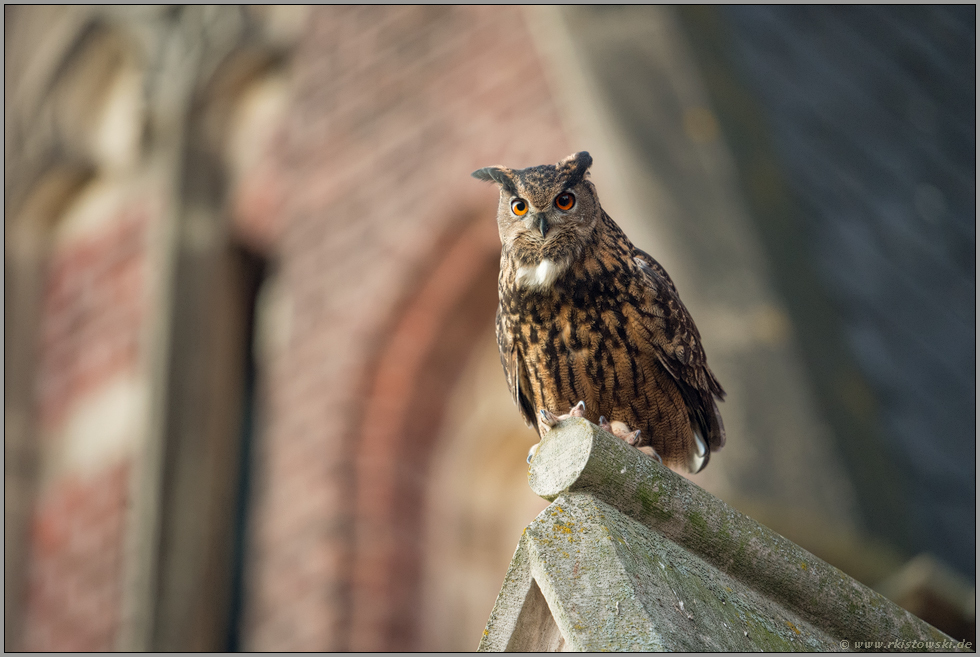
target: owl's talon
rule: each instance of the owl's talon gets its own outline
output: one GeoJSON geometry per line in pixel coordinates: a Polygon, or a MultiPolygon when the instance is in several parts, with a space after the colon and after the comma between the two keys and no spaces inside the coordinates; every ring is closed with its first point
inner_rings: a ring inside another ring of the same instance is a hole
{"type": "Polygon", "coordinates": [[[638,448],[638,450],[649,456],[657,461],[662,465],[663,461],[660,455],[655,451],[653,447],[648,445],[649,446],[643,446],[638,448]]]}
{"type": "Polygon", "coordinates": [[[557,416],[546,409],[540,409],[539,413],[543,425],[548,429],[552,428],[560,422],[571,417],[584,417],[585,413],[585,405],[584,401],[580,401],[570,409],[568,413],[560,416],[557,416]]]}
{"type": "Polygon", "coordinates": [[[600,416],[599,421],[599,427],[603,430],[608,432],[632,446],[636,447],[640,439],[641,430],[631,430],[629,426],[622,422],[618,421],[608,421],[605,416],[600,416]]]}
{"type": "Polygon", "coordinates": [[[540,409],[539,413],[541,418],[542,423],[549,429],[555,426],[561,420],[552,413],[546,409],[540,409]]]}
{"type": "Polygon", "coordinates": [[[538,449],[541,443],[537,443],[532,445],[529,450],[526,459],[526,463],[530,464],[538,449]]]}

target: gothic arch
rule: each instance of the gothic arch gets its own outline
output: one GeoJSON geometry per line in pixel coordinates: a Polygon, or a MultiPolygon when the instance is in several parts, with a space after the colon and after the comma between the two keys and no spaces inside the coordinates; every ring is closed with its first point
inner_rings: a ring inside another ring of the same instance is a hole
{"type": "Polygon", "coordinates": [[[499,244],[493,221],[480,217],[449,228],[451,237],[434,246],[433,263],[400,308],[376,353],[378,357],[365,386],[366,394],[353,444],[354,499],[351,560],[348,650],[401,650],[417,644],[421,602],[427,477],[434,445],[444,418],[446,402],[479,337],[486,337],[485,327],[492,325],[495,310],[499,244]]]}

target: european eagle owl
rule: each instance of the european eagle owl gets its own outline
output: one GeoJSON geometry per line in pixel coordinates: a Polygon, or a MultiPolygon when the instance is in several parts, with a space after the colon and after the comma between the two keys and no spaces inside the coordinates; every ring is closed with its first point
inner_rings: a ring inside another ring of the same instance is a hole
{"type": "Polygon", "coordinates": [[[635,246],[602,208],[594,184],[587,178],[592,159],[588,152],[578,152],[555,164],[517,170],[504,167],[487,167],[473,172],[473,177],[499,185],[498,229],[502,245],[496,333],[507,384],[526,422],[542,435],[567,415],[583,416],[671,467],[698,472],[725,443],[725,432],[716,402],[724,399],[724,391],[708,366],[698,330],[665,269],[649,255],[635,246]]]}

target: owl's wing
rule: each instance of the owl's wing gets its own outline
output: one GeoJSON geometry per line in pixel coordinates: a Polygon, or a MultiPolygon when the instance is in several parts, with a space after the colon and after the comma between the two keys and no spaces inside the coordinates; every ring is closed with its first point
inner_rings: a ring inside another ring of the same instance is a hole
{"type": "Polygon", "coordinates": [[[708,366],[696,325],[682,302],[670,277],[660,264],[647,253],[636,248],[633,261],[638,265],[640,274],[638,299],[641,324],[649,327],[649,341],[659,361],[675,381],[710,451],[718,451],[725,443],[725,431],[715,399],[722,400],[726,394],[708,366]]]}
{"type": "Polygon", "coordinates": [[[503,324],[501,317],[498,311],[496,326],[496,333],[501,360],[508,386],[515,403],[519,408],[527,425],[536,430],[538,429],[533,403],[529,395],[531,390],[528,373],[517,343],[510,331],[503,324]]]}

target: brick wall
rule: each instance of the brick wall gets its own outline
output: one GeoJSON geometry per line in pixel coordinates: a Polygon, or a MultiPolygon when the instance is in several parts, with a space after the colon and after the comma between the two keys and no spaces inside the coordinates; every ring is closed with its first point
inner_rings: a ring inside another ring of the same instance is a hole
{"type": "Polygon", "coordinates": [[[121,591],[123,524],[130,471],[129,462],[123,462],[89,477],[67,477],[44,495],[37,505],[30,537],[32,549],[29,569],[26,626],[23,644],[25,650],[50,652],[69,651],[112,651],[119,630],[121,591]]]}
{"type": "Polygon", "coordinates": [[[414,649],[422,535],[421,508],[431,436],[437,433],[445,391],[454,381],[473,335],[493,320],[498,243],[493,222],[496,191],[469,178],[470,170],[493,163],[525,166],[558,159],[574,150],[560,130],[556,111],[520,11],[510,7],[331,7],[316,9],[296,58],[295,103],[289,117],[287,227],[278,253],[284,292],[293,307],[288,348],[271,364],[269,420],[257,464],[260,483],[255,503],[247,647],[258,650],[414,649]]]}
{"type": "MultiPolygon", "coordinates": [[[[292,78],[281,75],[284,54],[234,93],[217,141],[226,140],[215,177],[229,183],[220,217],[231,225],[217,234],[268,259],[271,272],[258,300],[260,432],[251,466],[254,478],[246,544],[243,646],[257,650],[410,649],[420,647],[428,472],[450,395],[474,349],[490,348],[500,244],[495,229],[496,190],[468,177],[478,167],[496,163],[524,166],[557,160],[576,149],[566,138],[520,9],[509,7],[322,7],[309,11],[298,48],[290,55],[292,78]]],[[[160,223],[184,201],[171,195],[163,151],[144,152],[141,159],[103,163],[99,146],[90,154],[91,176],[64,211],[53,217],[50,257],[44,263],[35,378],[39,473],[30,522],[22,645],[31,650],[110,650],[135,629],[123,626],[138,617],[151,624],[160,598],[129,591],[126,577],[144,556],[126,550],[144,520],[130,514],[148,464],[139,460],[158,380],[151,375],[155,333],[168,315],[157,294],[160,223]]],[[[150,39],[138,49],[207,17],[187,9],[168,22],[155,14],[106,14],[108,21],[150,39]]],[[[192,88],[207,88],[212,70],[235,70],[224,60],[223,69],[201,65],[192,88]]],[[[231,33],[232,11],[216,21],[217,41],[231,33]]],[[[161,89],[148,68],[133,89],[161,89]]],[[[139,115],[150,124],[171,110],[161,104],[139,115]]],[[[59,18],[84,33],[86,13],[59,18]]],[[[142,98],[176,103],[172,88],[142,98]]],[[[109,113],[91,88],[92,116],[109,113]]],[[[131,148],[161,148],[151,139],[131,148]]],[[[85,90],[87,82],[79,76],[70,87],[85,90]]],[[[170,490],[155,505],[181,496],[170,490]]]]}
{"type": "Polygon", "coordinates": [[[37,382],[37,410],[41,455],[41,477],[30,532],[24,647],[29,650],[52,651],[70,650],[101,651],[113,649],[119,628],[122,590],[125,521],[134,452],[140,430],[140,346],[146,311],[146,242],[151,213],[143,199],[117,195],[119,185],[91,184],[55,225],[42,301],[37,382]]]}
{"type": "Polygon", "coordinates": [[[43,299],[38,392],[42,427],[54,429],[63,423],[73,404],[114,375],[134,370],[138,356],[139,330],[145,309],[143,301],[147,215],[141,208],[123,208],[103,226],[56,246],[50,259],[43,299]]]}

